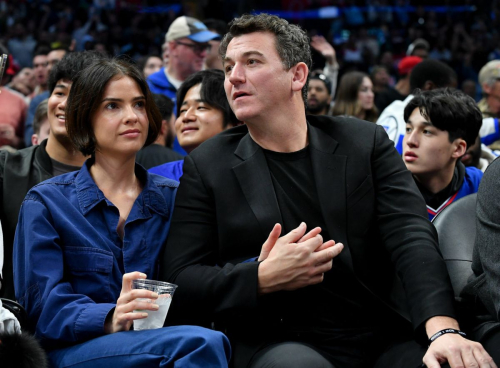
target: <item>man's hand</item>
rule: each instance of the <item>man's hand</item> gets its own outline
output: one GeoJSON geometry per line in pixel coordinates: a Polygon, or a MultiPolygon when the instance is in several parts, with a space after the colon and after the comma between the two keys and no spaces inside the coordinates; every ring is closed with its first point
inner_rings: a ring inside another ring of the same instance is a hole
{"type": "Polygon", "coordinates": [[[265,260],[269,255],[269,254],[275,245],[279,238],[281,233],[281,226],[278,222],[273,228],[268,238],[261,248],[261,252],[259,257],[258,260],[259,262],[265,260]]]}
{"type": "MultiPolygon", "coordinates": [[[[264,260],[268,257],[270,252],[278,240],[280,236],[282,228],[278,222],[273,228],[268,238],[261,248],[261,252],[258,260],[259,262],[264,260]]],[[[300,243],[312,238],[321,233],[321,227],[316,227],[303,236],[296,242],[300,243]]],[[[294,230],[289,234],[295,238],[292,234],[297,234],[297,237],[300,232],[300,226],[294,230]]],[[[322,250],[327,248],[332,245],[325,243],[320,247],[316,251],[322,250]]]]}
{"type": "Polygon", "coordinates": [[[322,54],[328,64],[333,65],[336,63],[336,55],[335,50],[331,44],[322,36],[316,35],[311,38],[311,47],[312,47],[317,51],[322,54]]]}
{"type": "MultiPolygon", "coordinates": [[[[428,368],[440,368],[440,364],[447,362],[453,368],[467,368],[471,367],[478,368],[498,368],[489,355],[479,343],[468,340],[457,334],[446,334],[441,336],[432,342],[423,359],[423,361],[428,368]]],[[[459,329],[458,324],[453,318],[437,316],[432,318],[427,321],[426,326],[427,333],[429,337],[441,330],[448,328],[459,329]]]]}
{"type": "Polygon", "coordinates": [[[468,340],[457,334],[446,334],[435,340],[430,346],[423,360],[428,368],[440,368],[442,363],[448,362],[451,368],[497,368],[491,357],[484,349],[480,343],[475,342],[468,340]]]}
{"type": "Polygon", "coordinates": [[[259,266],[258,276],[259,280],[259,292],[262,294],[274,292],[280,290],[292,290],[319,283],[323,281],[324,273],[330,270],[332,266],[332,259],[338,255],[343,248],[341,243],[337,244],[332,240],[324,242],[320,234],[321,228],[315,228],[304,236],[307,226],[303,222],[299,227],[282,237],[277,239],[281,230],[281,225],[275,225],[267,241],[263,246],[259,260],[264,259],[259,266]]]}

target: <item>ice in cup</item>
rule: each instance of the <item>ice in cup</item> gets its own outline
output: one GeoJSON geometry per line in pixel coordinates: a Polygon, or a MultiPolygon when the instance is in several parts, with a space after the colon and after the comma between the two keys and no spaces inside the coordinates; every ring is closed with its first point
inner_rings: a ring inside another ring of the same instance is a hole
{"type": "MultiPolygon", "coordinates": [[[[153,302],[159,306],[159,309],[155,311],[149,310],[135,310],[135,312],[144,312],[148,313],[148,317],[143,319],[134,320],[133,324],[134,326],[134,330],[140,330],[155,329],[163,327],[173,296],[174,292],[177,287],[177,285],[165,282],[145,279],[137,279],[132,281],[132,289],[146,289],[155,292],[160,296],[153,302]]],[[[138,300],[152,300],[145,298],[138,298],[138,300]]]]}

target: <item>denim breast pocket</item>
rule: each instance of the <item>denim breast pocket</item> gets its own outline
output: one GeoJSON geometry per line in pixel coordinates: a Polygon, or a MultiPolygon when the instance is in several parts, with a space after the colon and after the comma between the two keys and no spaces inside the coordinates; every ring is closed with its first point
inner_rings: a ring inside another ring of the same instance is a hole
{"type": "Polygon", "coordinates": [[[65,274],[73,289],[76,294],[80,294],[87,295],[96,302],[108,302],[113,301],[110,289],[110,282],[112,275],[114,256],[112,252],[100,249],[87,247],[66,247],[64,251],[65,263],[65,274]]]}

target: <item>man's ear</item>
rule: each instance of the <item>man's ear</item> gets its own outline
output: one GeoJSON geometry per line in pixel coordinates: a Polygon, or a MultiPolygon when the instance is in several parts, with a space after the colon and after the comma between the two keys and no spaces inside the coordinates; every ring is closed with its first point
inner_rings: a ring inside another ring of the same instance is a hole
{"type": "Polygon", "coordinates": [[[467,149],[467,144],[464,139],[458,138],[453,143],[455,147],[452,153],[452,158],[457,158],[457,159],[461,157],[466,153],[467,149]]]}
{"type": "Polygon", "coordinates": [[[485,94],[490,94],[491,92],[491,88],[487,83],[483,83],[482,86],[482,88],[485,94]]]}
{"type": "Polygon", "coordinates": [[[34,147],[35,146],[39,144],[38,139],[38,134],[34,133],[33,135],[32,133],[31,142],[34,147]]]}
{"type": "Polygon", "coordinates": [[[299,62],[298,64],[293,67],[292,68],[293,73],[292,86],[292,90],[295,91],[301,91],[304,86],[306,83],[309,70],[306,64],[302,62],[299,62]]]}

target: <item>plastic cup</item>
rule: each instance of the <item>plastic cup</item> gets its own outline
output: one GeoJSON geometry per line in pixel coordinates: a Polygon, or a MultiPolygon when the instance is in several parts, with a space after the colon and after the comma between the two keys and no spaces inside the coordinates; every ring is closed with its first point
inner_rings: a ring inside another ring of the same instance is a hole
{"type": "MultiPolygon", "coordinates": [[[[136,310],[133,312],[144,312],[148,313],[148,317],[143,319],[134,320],[133,324],[134,326],[134,330],[142,330],[162,328],[164,324],[172,299],[174,292],[177,287],[177,285],[165,282],[145,279],[137,279],[132,281],[132,289],[146,289],[155,292],[160,296],[153,302],[159,306],[159,309],[155,311],[149,310],[136,310]]],[[[147,298],[139,298],[136,300],[152,300],[147,298]]]]}

